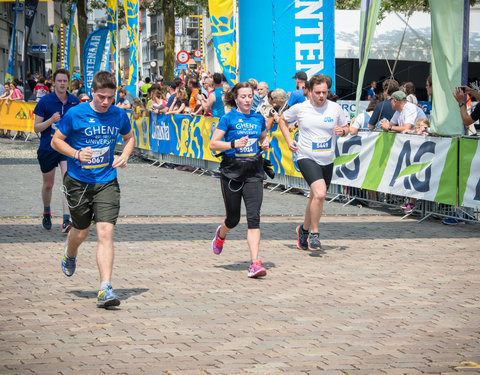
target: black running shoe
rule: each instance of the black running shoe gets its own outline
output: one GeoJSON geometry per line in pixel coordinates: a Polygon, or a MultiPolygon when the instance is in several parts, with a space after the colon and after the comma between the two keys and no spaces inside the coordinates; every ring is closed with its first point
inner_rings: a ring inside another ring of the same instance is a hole
{"type": "Polygon", "coordinates": [[[319,233],[310,233],[308,239],[308,249],[311,250],[322,250],[322,249],[319,237],[319,233]]]}
{"type": "Polygon", "coordinates": [[[46,214],[48,213],[43,212],[43,218],[42,223],[43,227],[47,230],[50,230],[52,227],[51,217],[51,213],[46,214]]]}
{"type": "Polygon", "coordinates": [[[304,231],[303,226],[304,225],[298,225],[296,229],[298,239],[297,243],[297,247],[301,250],[307,250],[308,248],[308,231],[304,231]]]}

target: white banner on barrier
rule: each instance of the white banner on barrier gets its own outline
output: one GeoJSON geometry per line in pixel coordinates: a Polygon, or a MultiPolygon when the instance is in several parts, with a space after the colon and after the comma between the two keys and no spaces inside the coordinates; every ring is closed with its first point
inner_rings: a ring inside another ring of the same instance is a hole
{"type": "Polygon", "coordinates": [[[467,183],[463,199],[462,205],[466,207],[472,207],[476,208],[480,207],[480,148],[477,142],[477,148],[470,167],[470,172],[467,183]]]}
{"type": "Polygon", "coordinates": [[[439,138],[410,135],[397,134],[390,155],[384,174],[379,186],[378,191],[432,201],[435,200],[448,152],[452,143],[452,138],[439,138]]]}
{"type": "Polygon", "coordinates": [[[336,184],[361,188],[364,181],[372,159],[379,133],[366,132],[358,136],[337,139],[336,159],[334,163],[335,167],[333,172],[332,183],[336,184]]]}

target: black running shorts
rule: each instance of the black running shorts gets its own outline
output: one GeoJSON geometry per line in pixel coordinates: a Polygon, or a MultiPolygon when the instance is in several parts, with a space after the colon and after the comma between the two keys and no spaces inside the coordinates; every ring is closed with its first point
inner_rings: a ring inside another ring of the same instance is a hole
{"type": "Polygon", "coordinates": [[[332,177],[333,167],[333,163],[326,165],[319,165],[314,161],[310,159],[304,158],[305,159],[296,160],[301,173],[309,186],[314,182],[321,179],[325,181],[328,190],[332,177]]]}
{"type": "Polygon", "coordinates": [[[117,179],[105,184],[88,184],[73,178],[66,172],[64,178],[64,184],[67,195],[67,201],[70,208],[70,212],[72,220],[72,226],[77,229],[82,230],[88,228],[92,221],[111,223],[115,225],[119,214],[120,204],[120,189],[117,179]]]}
{"type": "Polygon", "coordinates": [[[60,161],[66,161],[66,156],[61,154],[56,151],[37,149],[37,158],[39,162],[42,173],[47,173],[51,171],[59,165],[60,161]]]}

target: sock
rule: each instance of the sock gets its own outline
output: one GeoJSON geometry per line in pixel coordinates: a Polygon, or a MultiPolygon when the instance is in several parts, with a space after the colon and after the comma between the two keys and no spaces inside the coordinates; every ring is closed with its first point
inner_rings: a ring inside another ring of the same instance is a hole
{"type": "Polygon", "coordinates": [[[301,228],[303,232],[304,234],[305,232],[305,234],[309,232],[308,228],[307,230],[304,229],[303,224],[302,224],[301,228]]]}
{"type": "Polygon", "coordinates": [[[64,223],[65,221],[69,221],[70,219],[70,215],[66,214],[65,215],[64,213],[63,218],[64,223]]]}
{"type": "Polygon", "coordinates": [[[44,209],[44,214],[51,214],[51,210],[50,206],[45,206],[44,209]]]}
{"type": "Polygon", "coordinates": [[[110,287],[110,281],[102,281],[101,284],[100,289],[106,289],[109,285],[110,287]]]}

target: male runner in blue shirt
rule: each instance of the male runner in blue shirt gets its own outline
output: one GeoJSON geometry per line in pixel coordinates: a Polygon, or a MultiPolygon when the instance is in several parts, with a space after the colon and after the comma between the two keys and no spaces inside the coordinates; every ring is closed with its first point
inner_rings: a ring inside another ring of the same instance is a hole
{"type": "Polygon", "coordinates": [[[120,192],[116,169],[118,167],[125,168],[134,146],[134,140],[129,119],[125,111],[113,105],[117,86],[114,73],[101,71],[96,73],[92,83],[93,100],[88,103],[83,103],[74,108],[63,117],[52,140],[52,147],[59,152],[70,157],[68,161],[68,169],[64,179],[65,190],[71,213],[73,227],[68,236],[62,261],[62,268],[65,275],[71,277],[76,269],[76,258],[79,246],[88,237],[91,221],[95,221],[98,235],[97,260],[101,284],[97,299],[97,307],[119,306],[120,302],[110,283],[113,266],[114,251],[113,244],[113,234],[120,207],[120,192]],[[119,157],[113,156],[118,135],[122,136],[124,144],[123,151],[119,157]]]}
{"type": "MultiPolygon", "coordinates": [[[[56,128],[55,125],[69,109],[79,103],[79,99],[75,96],[68,93],[69,76],[69,71],[65,69],[57,69],[53,76],[55,91],[41,98],[35,107],[33,113],[35,114],[34,129],[36,133],[41,132],[40,144],[37,152],[37,156],[43,176],[42,197],[44,207],[42,224],[45,229],[50,230],[52,226],[51,219],[51,210],[50,206],[52,194],[52,189],[54,184],[56,168],[59,164],[63,178],[67,168],[66,156],[62,155],[53,149],[50,145],[52,138],[56,128]]],[[[69,211],[65,198],[63,200],[63,217],[62,232],[66,233],[70,230],[71,226],[69,211]]]]}

